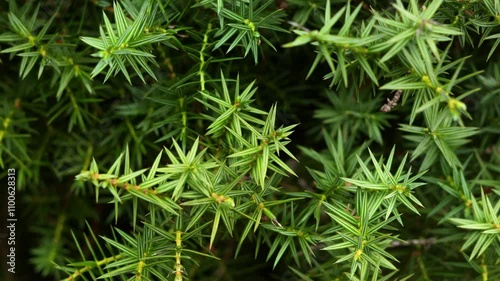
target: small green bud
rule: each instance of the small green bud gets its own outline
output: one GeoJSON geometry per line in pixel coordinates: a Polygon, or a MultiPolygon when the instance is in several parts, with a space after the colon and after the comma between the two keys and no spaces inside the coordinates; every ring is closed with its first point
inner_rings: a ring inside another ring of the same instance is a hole
{"type": "Polygon", "coordinates": [[[456,121],[460,119],[460,117],[461,113],[462,113],[466,114],[467,110],[467,108],[466,104],[456,99],[453,98],[448,101],[448,107],[452,116],[453,120],[456,121]]]}
{"type": "Polygon", "coordinates": [[[429,87],[433,88],[433,86],[432,81],[431,81],[429,76],[427,75],[423,75],[421,79],[422,83],[423,82],[429,87]]]}
{"type": "Polygon", "coordinates": [[[451,111],[452,110],[456,109],[459,110],[467,110],[467,109],[466,105],[462,102],[454,98],[449,100],[448,105],[451,111]]]}
{"type": "Polygon", "coordinates": [[[75,176],[75,180],[80,181],[85,181],[91,179],[91,172],[89,171],[82,171],[81,173],[75,176]]]}
{"type": "Polygon", "coordinates": [[[235,203],[233,199],[229,197],[225,197],[224,201],[221,203],[224,204],[233,208],[235,207],[235,203]]]}

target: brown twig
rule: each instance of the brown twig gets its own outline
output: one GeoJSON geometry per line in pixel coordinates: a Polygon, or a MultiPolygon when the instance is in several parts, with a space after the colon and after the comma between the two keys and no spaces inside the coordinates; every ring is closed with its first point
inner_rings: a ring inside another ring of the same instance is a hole
{"type": "Polygon", "coordinates": [[[390,243],[390,247],[394,247],[411,246],[409,245],[418,246],[423,246],[425,250],[426,249],[430,248],[430,246],[437,243],[437,239],[432,237],[431,238],[421,239],[412,239],[404,241],[394,241],[390,243]]]}
{"type": "Polygon", "coordinates": [[[294,27],[302,30],[308,32],[312,31],[311,30],[296,22],[292,21],[288,21],[289,24],[294,27]]]}
{"type": "Polygon", "coordinates": [[[392,99],[387,99],[387,103],[383,105],[380,109],[380,111],[384,112],[388,112],[392,110],[397,104],[402,94],[402,90],[397,90],[392,99]]]}

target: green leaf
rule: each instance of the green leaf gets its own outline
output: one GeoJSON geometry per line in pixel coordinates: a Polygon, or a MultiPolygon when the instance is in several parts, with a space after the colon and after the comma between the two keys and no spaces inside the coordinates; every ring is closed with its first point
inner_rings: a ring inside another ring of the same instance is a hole
{"type": "Polygon", "coordinates": [[[212,247],[215,237],[216,236],[219,224],[221,215],[221,211],[222,212],[220,208],[217,208],[214,219],[213,223],[212,232],[211,232],[209,248],[213,248],[212,247]]]}
{"type": "Polygon", "coordinates": [[[25,38],[30,38],[31,36],[31,34],[27,27],[23,24],[21,20],[14,14],[9,12],[8,14],[8,18],[11,25],[14,31],[25,38]]]}
{"type": "Polygon", "coordinates": [[[15,53],[20,51],[27,50],[31,49],[34,45],[33,44],[28,42],[29,43],[25,43],[21,44],[5,49],[0,52],[2,53],[15,53]]]}

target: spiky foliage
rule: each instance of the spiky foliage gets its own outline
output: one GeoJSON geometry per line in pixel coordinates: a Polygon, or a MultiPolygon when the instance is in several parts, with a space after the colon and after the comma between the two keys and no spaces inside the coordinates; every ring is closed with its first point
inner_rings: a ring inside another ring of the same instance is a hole
{"type": "Polygon", "coordinates": [[[11,1],[0,9],[1,87],[4,93],[0,105],[0,177],[11,180],[15,168],[16,196],[20,207],[16,241],[18,265],[16,276],[5,269],[7,280],[232,280],[405,280],[500,280],[500,118],[500,65],[497,58],[500,40],[500,4],[499,0],[469,1],[402,1],[212,0],[190,1],[133,0],[113,1],[11,1]],[[21,260],[31,260],[27,268],[19,264],[21,260]]]}

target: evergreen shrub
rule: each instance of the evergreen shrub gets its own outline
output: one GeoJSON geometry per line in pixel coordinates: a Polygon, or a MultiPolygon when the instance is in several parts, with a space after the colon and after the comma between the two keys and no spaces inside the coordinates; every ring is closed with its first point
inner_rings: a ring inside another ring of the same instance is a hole
{"type": "Polygon", "coordinates": [[[454,280],[500,280],[500,10],[500,0],[437,0],[433,1],[317,0],[49,0],[45,1],[9,0],[0,8],[1,99],[0,104],[0,159],[2,186],[8,181],[8,169],[15,169],[17,203],[16,274],[9,273],[4,262],[5,280],[454,280]]]}

